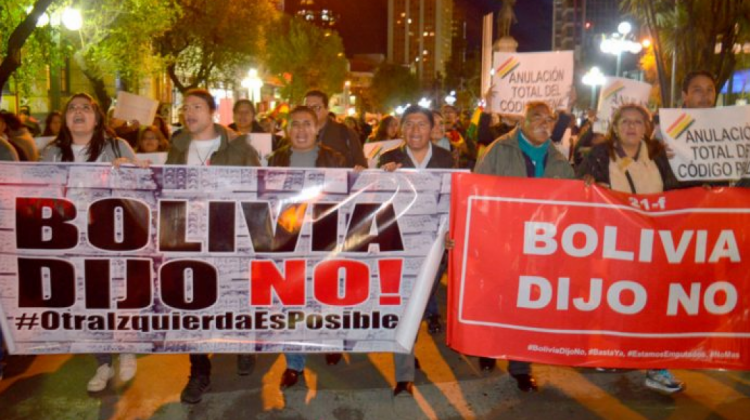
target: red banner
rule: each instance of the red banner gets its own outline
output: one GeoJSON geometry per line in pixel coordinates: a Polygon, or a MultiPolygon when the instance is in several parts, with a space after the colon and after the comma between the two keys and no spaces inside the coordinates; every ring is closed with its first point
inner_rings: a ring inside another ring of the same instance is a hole
{"type": "Polygon", "coordinates": [[[450,261],[448,345],[465,354],[563,365],[638,368],[713,368],[746,369],[750,366],[750,239],[750,190],[731,188],[708,190],[698,188],[653,195],[633,196],[594,186],[586,188],[582,182],[539,179],[525,179],[454,173],[452,183],[451,235],[456,241],[450,261]]]}

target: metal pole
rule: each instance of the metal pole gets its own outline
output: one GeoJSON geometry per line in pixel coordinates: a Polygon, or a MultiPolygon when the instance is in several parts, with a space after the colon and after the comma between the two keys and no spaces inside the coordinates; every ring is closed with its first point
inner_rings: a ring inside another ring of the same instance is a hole
{"type": "Polygon", "coordinates": [[[622,52],[620,51],[619,50],[616,56],[616,74],[615,72],[616,77],[620,77],[621,67],[621,58],[622,52]]]}
{"type": "MultiPolygon", "coordinates": [[[[675,41],[674,46],[672,57],[671,82],[670,95],[670,107],[674,108],[676,105],[676,78],[677,56],[677,37],[675,37],[675,41]]],[[[678,13],[678,6],[679,0],[675,1],[675,17],[678,13]]],[[[679,34],[679,29],[680,28],[676,27],[676,33],[679,34]]]]}
{"type": "Polygon", "coordinates": [[[591,98],[590,102],[591,106],[590,107],[591,109],[595,109],[596,95],[596,85],[594,84],[592,84],[591,89],[591,98]]]}

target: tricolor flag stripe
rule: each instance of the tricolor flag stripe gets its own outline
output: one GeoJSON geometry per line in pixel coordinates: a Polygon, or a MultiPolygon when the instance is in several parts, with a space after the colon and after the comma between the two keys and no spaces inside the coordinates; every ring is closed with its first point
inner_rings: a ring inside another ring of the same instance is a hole
{"type": "Polygon", "coordinates": [[[682,121],[678,124],[676,123],[672,125],[673,126],[668,129],[668,133],[672,139],[676,139],[690,127],[696,120],[686,114],[684,115],[688,118],[681,118],[682,121]]]}
{"type": "Polygon", "coordinates": [[[382,145],[378,145],[371,150],[370,156],[368,156],[369,159],[373,159],[378,157],[380,154],[382,147],[382,145]]]}
{"type": "Polygon", "coordinates": [[[610,98],[610,97],[623,90],[625,87],[621,82],[617,82],[611,86],[605,91],[603,96],[605,101],[606,100],[610,98]]]}
{"type": "Polygon", "coordinates": [[[688,114],[684,113],[669,127],[668,127],[667,131],[670,132],[684,120],[689,117],[688,114]]]}
{"type": "Polygon", "coordinates": [[[501,78],[505,77],[518,67],[520,63],[515,56],[510,58],[500,66],[498,68],[496,72],[501,78]]]}

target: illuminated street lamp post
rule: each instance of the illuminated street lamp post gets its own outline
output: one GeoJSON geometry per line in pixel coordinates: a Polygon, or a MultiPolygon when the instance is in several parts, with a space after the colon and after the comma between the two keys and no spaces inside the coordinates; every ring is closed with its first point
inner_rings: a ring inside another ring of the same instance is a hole
{"type": "Polygon", "coordinates": [[[595,66],[590,69],[582,78],[582,82],[586,85],[591,86],[591,104],[590,109],[596,109],[596,92],[597,86],[602,86],[605,82],[605,77],[599,68],[595,66]]]}
{"type": "MultiPolygon", "coordinates": [[[[55,14],[51,16],[47,13],[42,14],[37,22],[37,27],[44,27],[50,25],[57,28],[61,25],[71,31],[79,31],[83,25],[83,18],[81,12],[77,9],[68,7],[63,10],[61,14],[55,14]]],[[[60,73],[53,59],[49,66],[50,90],[50,110],[59,110],[61,103],[61,92],[60,73]]],[[[54,37],[59,51],[61,44],[59,34],[55,34],[54,37]]],[[[30,13],[32,7],[28,7],[27,13],[30,13]]]]}
{"type": "Polygon", "coordinates": [[[615,55],[617,60],[616,63],[616,70],[615,75],[619,78],[621,71],[621,56],[623,52],[628,52],[633,54],[637,54],[641,52],[643,47],[640,43],[629,40],[627,37],[632,31],[632,26],[627,22],[623,22],[618,25],[618,33],[613,34],[611,37],[603,37],[600,46],[601,51],[605,53],[615,55]]]}
{"type": "Polygon", "coordinates": [[[261,103],[261,89],[263,85],[263,80],[259,77],[257,69],[251,68],[248,72],[248,77],[242,80],[241,84],[243,88],[248,88],[249,98],[253,104],[261,103]]]}
{"type": "Polygon", "coordinates": [[[347,116],[349,115],[350,99],[350,91],[351,83],[348,79],[344,84],[343,98],[344,106],[344,115],[347,116]]]}

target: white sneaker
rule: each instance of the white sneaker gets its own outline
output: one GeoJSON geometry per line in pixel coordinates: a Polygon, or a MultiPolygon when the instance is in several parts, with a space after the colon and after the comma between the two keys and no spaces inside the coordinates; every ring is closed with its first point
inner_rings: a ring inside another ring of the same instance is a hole
{"type": "Polygon", "coordinates": [[[646,372],[645,386],[651,389],[664,394],[672,394],[685,390],[685,384],[674,377],[671,372],[665,369],[657,370],[653,369],[646,372]]]}
{"type": "Polygon", "coordinates": [[[119,358],[120,362],[119,369],[119,379],[125,382],[129,381],[134,378],[137,370],[137,366],[136,357],[134,354],[121,354],[119,358]]]}
{"type": "Polygon", "coordinates": [[[93,378],[88,382],[87,389],[90,392],[99,392],[105,389],[107,385],[108,381],[114,377],[114,370],[108,363],[103,365],[99,366],[93,378]]]}

